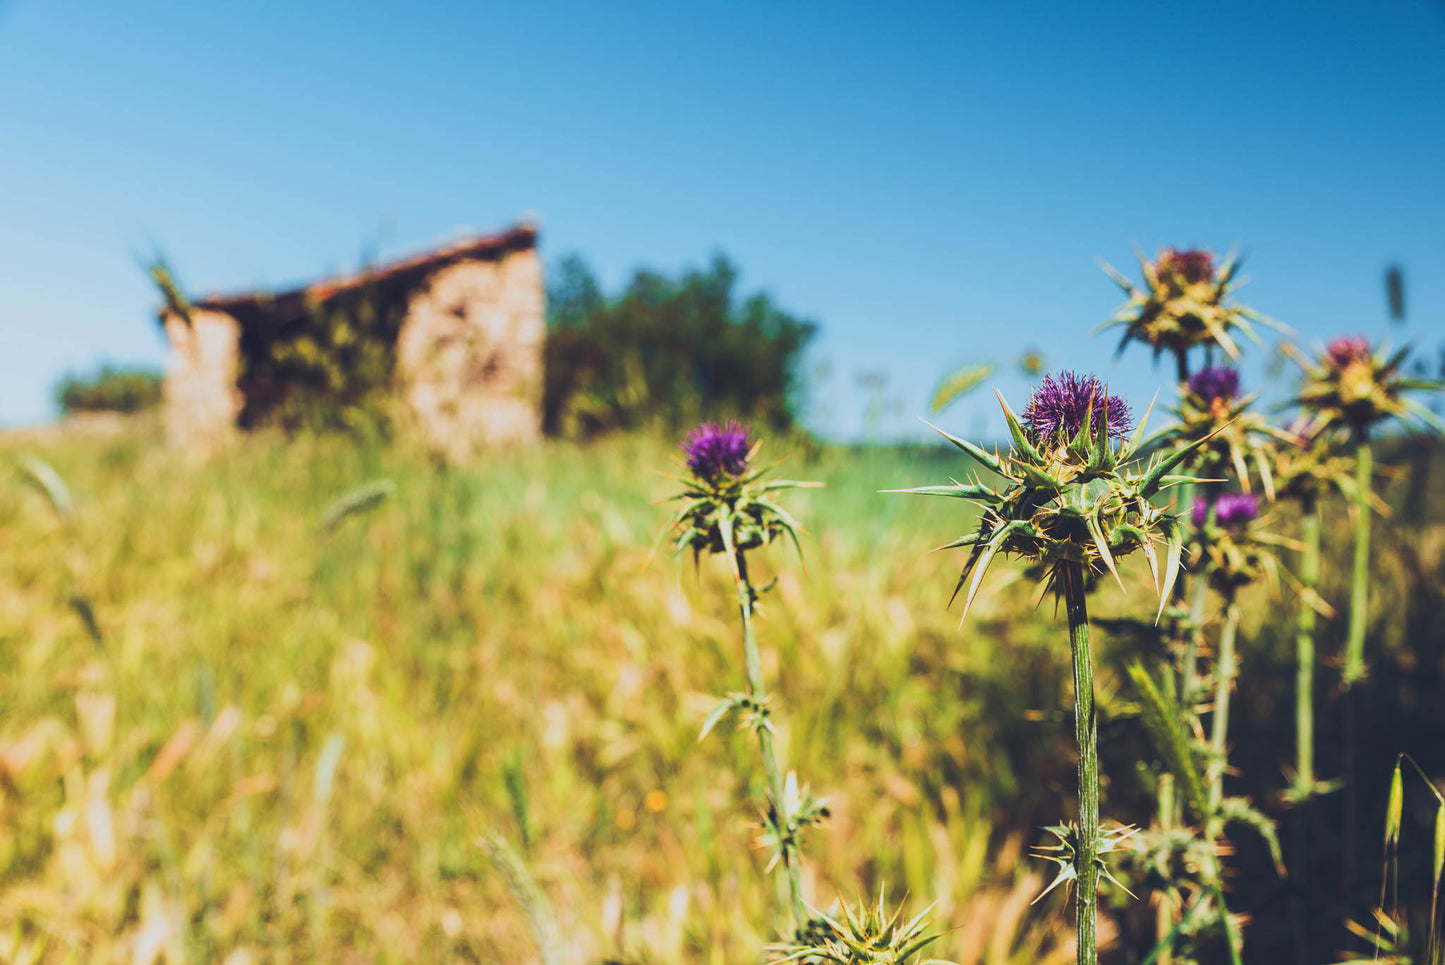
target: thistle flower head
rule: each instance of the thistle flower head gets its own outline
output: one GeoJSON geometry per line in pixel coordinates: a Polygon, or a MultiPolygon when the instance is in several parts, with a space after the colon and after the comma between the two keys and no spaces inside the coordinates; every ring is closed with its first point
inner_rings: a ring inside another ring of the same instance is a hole
{"type": "Polygon", "coordinates": [[[1274,467],[1278,446],[1298,444],[1291,434],[1274,426],[1263,416],[1251,409],[1257,395],[1240,396],[1239,372],[1229,367],[1209,367],[1196,372],[1181,389],[1178,406],[1172,410],[1178,421],[1159,435],[1159,441],[1170,448],[1200,444],[1185,464],[1186,470],[1208,479],[1231,474],[1248,493],[1256,476],[1267,498],[1275,498],[1274,467]]]}
{"type": "Polygon", "coordinates": [[[1182,361],[1194,346],[1216,345],[1232,359],[1240,356],[1236,336],[1242,334],[1257,344],[1262,344],[1254,328],[1254,322],[1283,330],[1283,326],[1247,307],[1234,303],[1231,297],[1241,263],[1231,254],[1218,266],[1212,253],[1205,250],[1164,248],[1152,263],[1141,252],[1138,257],[1145,284],[1137,286],[1107,263],[1103,269],[1126,293],[1127,301],[1098,331],[1121,325],[1125,330],[1117,350],[1120,354],[1131,340],[1149,344],[1155,357],[1168,352],[1182,361]]]}
{"type": "Polygon", "coordinates": [[[1206,499],[1196,497],[1191,514],[1192,520],[1196,528],[1203,528],[1207,522],[1212,508],[1215,523],[1219,528],[1237,534],[1241,532],[1259,516],[1259,497],[1251,493],[1226,493],[1217,497],[1212,504],[1206,499]]]}
{"type": "Polygon", "coordinates": [[[1254,520],[1259,515],[1259,498],[1253,493],[1227,493],[1218,497],[1214,505],[1216,523],[1225,529],[1240,530],[1254,520]]]}
{"type": "Polygon", "coordinates": [[[1408,347],[1392,353],[1386,345],[1372,350],[1367,340],[1359,336],[1345,336],[1333,340],[1311,360],[1305,358],[1296,350],[1290,350],[1304,372],[1300,394],[1295,400],[1311,417],[1318,430],[1345,429],[1360,437],[1375,424],[1393,417],[1413,418],[1438,432],[1445,432],[1445,424],[1427,408],[1405,394],[1411,390],[1438,391],[1442,384],[1432,380],[1407,377],[1402,370],[1409,352],[1408,347]]]}
{"type": "Polygon", "coordinates": [[[1261,502],[1255,494],[1244,492],[1219,494],[1211,503],[1202,499],[1195,501],[1192,518],[1200,537],[1196,552],[1203,560],[1203,570],[1211,587],[1228,596],[1263,575],[1273,585],[1278,583],[1280,567],[1271,547],[1280,540],[1261,529],[1261,502]]]}
{"type": "Polygon", "coordinates": [[[736,562],[737,553],[767,545],[780,535],[787,535],[797,546],[800,524],[775,501],[775,492],[791,488],[812,487],[822,484],[784,480],[761,481],[771,466],[754,468],[750,462],[759,445],[749,439],[749,428],[734,422],[720,423],[706,422],[691,430],[681,446],[690,475],[676,478],[684,490],[671,498],[682,503],[662,535],[672,534],[674,552],[692,549],[695,558],[704,553],[727,553],[736,562]]]}
{"type": "Polygon", "coordinates": [[[1221,400],[1227,403],[1233,400],[1239,393],[1239,376],[1237,370],[1227,367],[1209,367],[1196,372],[1188,381],[1188,391],[1207,403],[1211,403],[1215,400],[1221,400]]]}
{"type": "Polygon", "coordinates": [[[1092,422],[1102,420],[1107,427],[1107,435],[1116,440],[1121,439],[1133,429],[1133,419],[1127,402],[1121,398],[1108,396],[1106,386],[1094,375],[1081,375],[1065,370],[1055,376],[1046,376],[1034,391],[1022,414],[1023,424],[1027,427],[1031,441],[1037,446],[1048,449],[1067,444],[1092,422]]]}
{"type": "Polygon", "coordinates": [[[1171,248],[1166,248],[1161,251],[1156,262],[1157,273],[1162,277],[1171,277],[1184,287],[1212,280],[1214,273],[1214,256],[1211,251],[1200,249],[1187,249],[1182,251],[1171,248]]]}
{"type": "Polygon", "coordinates": [[[1367,361],[1371,355],[1370,347],[1367,339],[1362,336],[1341,336],[1330,341],[1326,353],[1335,366],[1342,367],[1354,363],[1367,361]]]}
{"type": "Polygon", "coordinates": [[[690,431],[682,447],[686,455],[687,466],[696,477],[703,480],[711,480],[725,474],[737,477],[746,473],[750,456],[749,427],[733,421],[723,423],[705,422],[690,431]]]}
{"type": "Polygon", "coordinates": [[[1046,379],[1031,400],[1022,420],[1003,404],[1014,446],[1005,454],[987,452],[975,444],[940,431],[949,441],[1003,481],[997,488],[977,480],[905,490],[899,492],[960,497],[983,508],[976,531],[948,543],[945,548],[972,547],[955,590],[955,596],[969,582],[964,614],[972,603],[984,573],[998,553],[1014,554],[1037,563],[1054,589],[1062,589],[1060,577],[1066,564],[1082,563],[1090,573],[1109,572],[1119,579],[1115,560],[1139,550],[1148,559],[1163,599],[1167,599],[1178,570],[1182,545],[1175,517],[1155,504],[1154,498],[1163,490],[1193,478],[1171,474],[1202,442],[1192,443],[1138,466],[1133,461],[1142,431],[1115,444],[1114,438],[1127,431],[1132,421],[1123,399],[1106,398],[1106,390],[1095,377],[1063,373],[1056,379],[1046,379]],[[1165,549],[1162,560],[1155,547],[1165,549]]]}

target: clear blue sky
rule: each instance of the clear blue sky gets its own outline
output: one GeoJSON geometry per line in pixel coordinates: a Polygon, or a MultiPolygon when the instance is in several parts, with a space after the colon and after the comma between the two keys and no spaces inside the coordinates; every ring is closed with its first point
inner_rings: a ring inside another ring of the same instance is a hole
{"type": "MultiPolygon", "coordinates": [[[[684,3],[197,3],[0,0],[0,425],[46,419],[56,377],[107,360],[161,365],[165,350],[152,316],[156,298],[136,261],[160,247],[194,293],[281,284],[359,265],[366,247],[385,257],[429,245],[462,226],[490,230],[537,211],[548,259],[579,251],[613,287],[641,264],[672,271],[725,250],[743,270],[743,282],[823,324],[808,364],[832,372],[815,389],[809,422],[830,434],[857,433],[863,402],[855,374],[884,371],[899,405],[891,430],[912,432],[941,374],[952,365],[1043,348],[1051,365],[1097,370],[1141,404],[1171,375],[1136,348],[1112,364],[1113,339],[1087,334],[1120,300],[1093,262],[1100,256],[1132,272],[1131,246],[1241,246],[1248,253],[1246,301],[1296,327],[1308,341],[1342,331],[1387,334],[1381,270],[1396,259],[1407,269],[1410,323],[1392,334],[1434,346],[1445,340],[1445,5],[1438,0],[1329,2],[908,4],[684,3]]],[[[998,427],[983,392],[942,416],[960,430],[998,427]]],[[[1017,406],[1027,387],[1010,373],[998,383],[1017,406]]]]}

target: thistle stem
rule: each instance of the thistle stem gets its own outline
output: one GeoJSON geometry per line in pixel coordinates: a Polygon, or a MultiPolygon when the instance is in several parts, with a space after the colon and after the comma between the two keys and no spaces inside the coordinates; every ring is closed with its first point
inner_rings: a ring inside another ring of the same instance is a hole
{"type": "Polygon", "coordinates": [[[1096,864],[1099,820],[1099,774],[1097,754],[1097,731],[1087,609],[1082,564],[1075,562],[1062,563],[1062,581],[1069,624],[1075,691],[1075,725],[1078,748],[1078,777],[1079,827],[1077,854],[1077,965],[1097,965],[1096,939],[1098,871],[1096,864]]]}
{"type": "Polygon", "coordinates": [[[1369,560],[1371,517],[1370,496],[1373,471],[1373,455],[1368,435],[1361,429],[1356,452],[1355,478],[1357,519],[1355,524],[1351,592],[1351,608],[1342,678],[1344,714],[1345,839],[1342,883],[1347,896],[1354,886],[1356,867],[1355,838],[1358,798],[1355,784],[1357,728],[1359,695],[1355,688],[1364,675],[1364,647],[1368,616],[1369,560]]]}
{"type": "Polygon", "coordinates": [[[1233,682],[1237,672],[1237,663],[1235,645],[1241,610],[1232,592],[1227,598],[1225,623],[1221,635],[1215,670],[1215,709],[1211,724],[1211,745],[1213,756],[1210,765],[1209,805],[1211,812],[1217,812],[1223,800],[1223,779],[1226,757],[1228,720],[1233,682]]]}
{"type": "Polygon", "coordinates": [[[1295,792],[1296,803],[1301,803],[1313,795],[1315,786],[1314,765],[1313,696],[1316,613],[1311,601],[1318,583],[1321,539],[1319,507],[1314,500],[1309,500],[1302,508],[1302,536],[1303,546],[1300,563],[1301,603],[1297,616],[1296,649],[1296,719],[1297,741],[1295,792]]]}
{"type": "Polygon", "coordinates": [[[1368,616],[1369,565],[1371,525],[1371,512],[1370,499],[1373,468],[1372,448],[1368,437],[1362,434],[1357,447],[1355,472],[1357,517],[1354,535],[1354,549],[1351,594],[1351,609],[1342,682],[1346,690],[1352,688],[1364,675],[1363,653],[1368,616]]]}
{"type": "MultiPolygon", "coordinates": [[[[1210,816],[1207,831],[1209,841],[1214,842],[1224,832],[1220,816],[1223,799],[1223,780],[1226,758],[1228,721],[1233,681],[1237,673],[1236,640],[1241,612],[1232,590],[1226,597],[1226,616],[1218,651],[1215,670],[1216,685],[1214,714],[1211,723],[1211,747],[1213,754],[1208,773],[1209,779],[1208,800],[1210,816]]],[[[1237,938],[1223,893],[1221,863],[1216,855],[1211,858],[1214,867],[1212,884],[1227,947],[1232,965],[1241,965],[1237,938]]]]}
{"type": "MultiPolygon", "coordinates": [[[[802,928],[808,918],[802,894],[797,845],[798,829],[787,809],[783,778],[777,762],[772,730],[764,717],[763,726],[756,728],[767,779],[771,810],[777,825],[782,866],[785,873],[790,895],[790,905],[795,928],[802,928]]],[[[760,713],[765,714],[767,696],[762,674],[760,655],[753,626],[753,616],[757,600],[757,593],[749,578],[744,550],[734,550],[734,573],[743,628],[743,638],[749,694],[760,713]]]]}

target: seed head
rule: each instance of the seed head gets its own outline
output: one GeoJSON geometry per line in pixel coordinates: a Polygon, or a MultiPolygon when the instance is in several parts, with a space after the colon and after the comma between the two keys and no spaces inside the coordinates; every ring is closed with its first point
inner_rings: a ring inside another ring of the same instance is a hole
{"type": "Polygon", "coordinates": [[[1211,367],[1200,370],[1191,377],[1188,384],[1189,391],[1207,402],[1212,402],[1217,399],[1229,402],[1239,394],[1239,376],[1237,370],[1226,367],[1211,367]]]}
{"type": "Polygon", "coordinates": [[[1107,396],[1107,387],[1094,375],[1078,375],[1066,369],[1056,377],[1046,376],[1035,390],[1022,414],[1022,419],[1034,443],[1045,448],[1066,444],[1075,437],[1085,424],[1102,416],[1107,420],[1108,436],[1121,440],[1134,426],[1128,402],[1120,398],[1107,396]]]}
{"type": "Polygon", "coordinates": [[[751,446],[748,438],[749,427],[733,421],[722,423],[704,422],[691,431],[682,447],[686,454],[687,467],[700,479],[713,480],[722,475],[741,476],[747,471],[751,446]]]}

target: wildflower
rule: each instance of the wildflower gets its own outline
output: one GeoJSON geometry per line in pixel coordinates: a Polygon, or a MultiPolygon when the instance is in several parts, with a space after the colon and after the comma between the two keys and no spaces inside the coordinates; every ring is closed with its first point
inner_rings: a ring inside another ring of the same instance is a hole
{"type": "Polygon", "coordinates": [[[1220,496],[1214,503],[1215,521],[1220,527],[1229,530],[1240,531],[1257,517],[1259,504],[1257,495],[1247,493],[1227,493],[1220,496]]]}
{"type": "Polygon", "coordinates": [[[1306,358],[1296,349],[1288,349],[1304,372],[1304,380],[1296,402],[1312,416],[1317,430],[1346,428],[1359,439],[1375,424],[1393,417],[1413,418],[1439,432],[1445,432],[1445,425],[1427,408],[1404,394],[1413,390],[1440,390],[1440,382],[1404,376],[1402,370],[1409,348],[1393,352],[1384,345],[1373,351],[1367,340],[1359,336],[1343,336],[1335,339],[1312,360],[1306,358]]]}
{"type": "Polygon", "coordinates": [[[672,498],[685,504],[670,521],[664,533],[675,533],[674,552],[692,548],[695,557],[703,552],[735,554],[769,544],[774,538],[785,534],[797,544],[798,522],[775,502],[771,494],[784,489],[815,486],[819,484],[779,480],[763,483],[759,480],[772,466],[755,468],[750,464],[759,446],[749,440],[749,427],[733,422],[720,423],[704,422],[690,431],[682,447],[691,477],[677,478],[685,490],[672,498]]]}
{"type": "Polygon", "coordinates": [[[751,452],[748,436],[750,427],[732,421],[723,423],[704,422],[691,431],[682,447],[686,454],[687,467],[701,480],[712,480],[724,474],[738,476],[746,472],[751,452]]]}
{"type": "Polygon", "coordinates": [[[1247,493],[1251,487],[1251,464],[1261,482],[1265,493],[1272,500],[1275,492],[1273,473],[1275,443],[1298,444],[1294,436],[1269,424],[1267,420],[1250,410],[1257,395],[1240,396],[1239,372],[1229,367],[1207,367],[1193,374],[1182,388],[1178,407],[1173,411],[1179,422],[1162,433],[1164,444],[1176,446],[1205,441],[1186,466],[1203,478],[1219,477],[1231,471],[1247,493]]]}
{"type": "Polygon", "coordinates": [[[1128,467],[1142,436],[1142,426],[1131,438],[1112,443],[1133,427],[1126,401],[1108,396],[1106,387],[1094,376],[1064,372],[1044,379],[1031,396],[1022,421],[1004,403],[1003,410],[1013,438],[1014,448],[1006,455],[993,454],[939,430],[943,436],[1009,484],[999,491],[978,482],[916,488],[900,492],[954,496],[977,502],[984,510],[977,531],[948,545],[973,547],[954,594],[973,576],[964,609],[965,616],[985,571],[999,551],[1044,564],[1049,584],[1061,589],[1059,577],[1069,563],[1082,563],[1092,574],[1109,570],[1118,578],[1114,560],[1140,549],[1160,579],[1155,543],[1165,543],[1170,555],[1163,573],[1167,590],[1175,578],[1180,550],[1174,517],[1151,501],[1162,490],[1187,480],[1168,473],[1207,440],[1200,440],[1157,459],[1140,472],[1128,467]]]}
{"type": "Polygon", "coordinates": [[[1212,278],[1214,271],[1214,253],[1201,249],[1190,249],[1182,251],[1166,247],[1160,254],[1156,266],[1161,277],[1172,277],[1183,283],[1180,287],[1202,283],[1212,278]]]}
{"type": "Polygon", "coordinates": [[[1249,493],[1226,493],[1219,496],[1212,504],[1207,499],[1195,498],[1191,514],[1191,519],[1196,528],[1202,529],[1208,522],[1211,510],[1213,511],[1215,526],[1235,534],[1241,533],[1248,524],[1256,519],[1259,513],[1259,501],[1256,495],[1249,493]]]}
{"type": "Polygon", "coordinates": [[[1134,427],[1128,403],[1119,398],[1108,398],[1105,386],[1093,375],[1080,376],[1070,371],[1062,371],[1057,378],[1046,376],[1033,394],[1022,414],[1022,419],[1035,445],[1050,448],[1065,444],[1076,436],[1092,416],[1096,405],[1104,417],[1108,436],[1116,440],[1121,439],[1134,427]]]}
{"type": "Polygon", "coordinates": [[[1228,403],[1238,396],[1240,383],[1238,372],[1234,369],[1226,367],[1209,367],[1196,372],[1188,381],[1188,391],[1208,404],[1214,404],[1216,400],[1228,403]]]}
{"type": "Polygon", "coordinates": [[[1327,353],[1332,362],[1339,367],[1367,360],[1371,354],[1368,341],[1364,336],[1342,336],[1334,339],[1328,344],[1327,353]]]}
{"type": "Polygon", "coordinates": [[[1025,407],[1023,422],[1003,403],[1014,446],[1007,454],[990,453],[972,443],[938,431],[1005,483],[996,489],[977,481],[911,489],[904,492],[961,497],[982,507],[977,530],[944,547],[972,547],[954,591],[955,597],[972,575],[964,609],[965,616],[989,564],[1000,551],[1041,563],[1047,582],[1063,600],[1067,614],[1075,685],[1075,730],[1078,747],[1079,823],[1066,854],[1051,859],[1061,864],[1057,881],[1077,880],[1077,961],[1083,965],[1095,965],[1096,949],[1097,888],[1101,872],[1100,857],[1112,849],[1110,837],[1099,830],[1097,737],[1085,584],[1087,575],[1108,570],[1118,579],[1115,560],[1139,549],[1149,561],[1160,591],[1160,613],[1177,576],[1182,546],[1175,518],[1152,501],[1162,490],[1191,479],[1169,473],[1207,440],[1184,445],[1136,472],[1128,465],[1139,445],[1143,426],[1127,439],[1132,421],[1123,400],[1111,399],[1097,378],[1066,372],[1044,380],[1025,407]],[[1167,547],[1162,585],[1155,543],[1167,547]]]}
{"type": "Polygon", "coordinates": [[[1103,265],[1105,272],[1126,292],[1127,302],[1097,330],[1123,325],[1124,334],[1117,349],[1120,354],[1130,341],[1141,341],[1152,347],[1155,358],[1166,352],[1176,357],[1181,381],[1187,379],[1187,352],[1196,346],[1216,345],[1232,359],[1241,355],[1234,335],[1239,332],[1260,345],[1252,322],[1283,330],[1279,323],[1247,307],[1234,303],[1230,297],[1241,263],[1231,255],[1218,267],[1211,252],[1198,249],[1180,250],[1164,248],[1152,263],[1140,253],[1138,257],[1144,278],[1144,287],[1138,287],[1109,265],[1103,265]]]}
{"type": "Polygon", "coordinates": [[[779,480],[764,483],[759,480],[771,467],[754,468],[750,463],[759,445],[749,442],[749,429],[735,422],[719,423],[705,422],[691,431],[682,445],[691,477],[678,479],[685,489],[672,498],[683,503],[661,535],[673,534],[674,552],[692,549],[695,563],[702,552],[726,554],[733,575],[742,627],[747,690],[722,697],[703,725],[700,740],[725,716],[736,710],[742,727],[752,732],[759,742],[768,788],[762,838],[773,850],[769,870],[780,864],[788,886],[791,910],[796,925],[807,920],[799,867],[802,830],[827,818],[826,803],[804,788],[800,791],[791,771],[784,779],[773,744],[770,702],[763,679],[761,658],[753,625],[761,591],[750,578],[746,551],[764,546],[783,533],[798,544],[799,523],[773,500],[772,494],[783,489],[815,486],[821,484],[779,480]]]}

